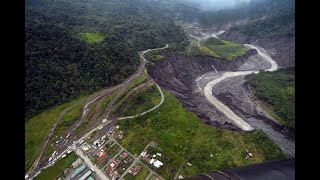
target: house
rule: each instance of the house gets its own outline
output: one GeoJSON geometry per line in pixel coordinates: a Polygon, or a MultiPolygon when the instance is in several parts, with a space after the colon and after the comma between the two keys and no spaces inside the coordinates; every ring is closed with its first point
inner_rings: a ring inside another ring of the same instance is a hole
{"type": "Polygon", "coordinates": [[[97,158],[97,161],[96,161],[99,166],[101,166],[105,161],[108,157],[109,156],[105,153],[103,154],[97,158]]]}
{"type": "Polygon", "coordinates": [[[139,155],[143,158],[148,154],[146,153],[148,152],[144,151],[139,155]]]}
{"type": "Polygon", "coordinates": [[[116,171],[113,171],[110,175],[111,179],[114,180],[118,179],[120,175],[118,172],[119,171],[114,170],[116,171]]]}
{"type": "Polygon", "coordinates": [[[127,158],[128,157],[128,153],[127,152],[123,152],[120,156],[121,159],[123,160],[127,158]]]}
{"type": "Polygon", "coordinates": [[[106,148],[104,147],[102,148],[101,148],[97,154],[98,157],[103,156],[101,155],[105,154],[105,152],[106,148]]]}
{"type": "Polygon", "coordinates": [[[140,164],[136,165],[134,165],[129,171],[129,173],[133,176],[134,176],[139,173],[139,172],[142,168],[142,165],[140,164]]]}
{"type": "Polygon", "coordinates": [[[114,160],[107,166],[106,173],[106,174],[110,176],[111,177],[112,177],[112,173],[118,166],[118,162],[114,160]]]}
{"type": "Polygon", "coordinates": [[[148,162],[151,164],[152,164],[157,168],[161,167],[163,164],[161,161],[154,159],[152,159],[148,162]]]}
{"type": "Polygon", "coordinates": [[[157,160],[154,162],[154,166],[157,168],[160,168],[163,164],[161,161],[157,160]]]}

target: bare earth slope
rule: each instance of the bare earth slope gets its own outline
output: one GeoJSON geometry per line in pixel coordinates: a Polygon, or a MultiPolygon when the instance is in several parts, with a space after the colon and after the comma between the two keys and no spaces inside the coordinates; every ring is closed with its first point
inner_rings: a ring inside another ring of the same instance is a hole
{"type": "MultiPolygon", "coordinates": [[[[246,72],[256,72],[261,69],[267,69],[271,71],[277,69],[277,64],[272,64],[270,57],[264,57],[261,48],[260,55],[253,49],[249,49],[245,55],[236,58],[231,61],[215,58],[215,59],[203,56],[190,57],[172,53],[167,53],[163,55],[168,58],[155,63],[149,70],[151,76],[159,85],[169,90],[181,101],[185,108],[197,114],[205,123],[232,130],[249,131],[256,128],[261,129],[290,157],[293,157],[295,153],[295,145],[294,141],[287,138],[288,131],[274,123],[264,116],[257,113],[256,105],[250,94],[250,91],[244,85],[246,72]],[[211,86],[205,91],[205,86],[218,79],[222,80],[211,86]],[[226,71],[235,76],[225,79],[220,77],[227,76],[226,71]],[[216,102],[222,102],[222,106],[219,107],[216,102]],[[210,96],[218,99],[210,101],[210,96]],[[220,112],[222,108],[224,113],[220,112]]],[[[245,47],[250,48],[250,44],[245,47]]]]}
{"type": "Polygon", "coordinates": [[[236,126],[222,113],[207,101],[203,93],[199,88],[195,80],[206,73],[211,72],[215,72],[216,68],[219,72],[224,71],[236,71],[240,67],[250,60],[249,56],[257,55],[257,51],[252,49],[246,52],[246,54],[231,61],[227,61],[222,59],[215,59],[203,56],[197,56],[191,57],[172,53],[168,53],[164,55],[167,59],[157,62],[152,66],[150,67],[149,72],[150,76],[161,86],[172,92],[182,103],[187,109],[195,113],[205,122],[216,126],[233,130],[240,129],[236,126]]]}
{"type": "Polygon", "coordinates": [[[228,40],[237,42],[243,44],[247,43],[250,44],[257,45],[264,48],[271,56],[271,58],[275,60],[279,66],[279,68],[290,67],[294,66],[295,64],[295,38],[293,37],[284,36],[268,38],[255,38],[245,35],[244,34],[234,30],[229,30],[219,36],[220,38],[228,40]]]}

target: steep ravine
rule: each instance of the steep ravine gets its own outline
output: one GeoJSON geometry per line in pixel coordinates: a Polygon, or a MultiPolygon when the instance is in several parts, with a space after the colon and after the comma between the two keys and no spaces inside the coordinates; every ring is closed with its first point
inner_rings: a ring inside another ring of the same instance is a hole
{"type": "MultiPolygon", "coordinates": [[[[218,78],[226,72],[244,71],[256,71],[262,69],[270,69],[275,70],[264,56],[259,55],[255,49],[249,49],[245,55],[236,58],[231,61],[226,61],[225,59],[213,58],[202,56],[196,56],[192,57],[181,55],[174,53],[169,53],[163,54],[167,59],[157,62],[149,68],[149,72],[153,79],[161,86],[172,92],[182,103],[185,108],[197,114],[199,118],[208,124],[227,129],[241,131],[242,129],[229,118],[206,99],[203,91],[205,86],[211,81],[218,78]]],[[[293,157],[295,153],[295,145],[294,140],[287,139],[286,133],[282,133],[278,126],[271,124],[264,117],[257,114],[254,102],[251,97],[249,90],[243,88],[244,76],[236,76],[232,78],[227,78],[218,83],[213,89],[212,94],[215,96],[228,107],[238,116],[242,118],[254,128],[263,130],[289,157],[293,157]],[[237,93],[232,92],[237,90],[237,93]]],[[[261,47],[260,51],[264,51],[261,47]]],[[[245,128],[243,130],[250,130],[245,128]]]]}

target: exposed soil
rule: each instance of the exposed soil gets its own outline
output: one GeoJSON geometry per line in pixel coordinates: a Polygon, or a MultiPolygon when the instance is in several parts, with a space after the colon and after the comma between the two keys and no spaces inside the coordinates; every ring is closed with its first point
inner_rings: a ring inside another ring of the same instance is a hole
{"type": "Polygon", "coordinates": [[[250,61],[250,56],[254,56],[257,55],[257,51],[253,49],[249,49],[245,55],[238,57],[231,61],[225,59],[206,57],[208,56],[195,56],[191,57],[169,52],[163,54],[167,59],[157,62],[149,68],[149,74],[157,84],[173,93],[180,101],[186,109],[193,112],[206,123],[231,130],[240,130],[237,126],[233,125],[231,121],[211,104],[206,99],[200,87],[206,83],[197,83],[196,79],[209,72],[215,72],[215,68],[218,70],[218,74],[222,71],[236,71],[241,67],[242,67],[250,61]]]}
{"type": "Polygon", "coordinates": [[[250,44],[257,45],[264,48],[271,56],[271,58],[275,60],[281,69],[282,68],[291,67],[295,65],[295,38],[293,37],[284,36],[268,38],[257,38],[249,36],[234,30],[229,30],[219,36],[220,38],[237,42],[237,43],[246,44],[250,44]]]}
{"type": "MultiPolygon", "coordinates": [[[[157,62],[149,67],[149,74],[157,84],[173,93],[187,110],[193,112],[205,123],[229,130],[243,131],[239,128],[205,98],[203,91],[204,87],[208,82],[220,77],[225,71],[246,71],[250,70],[255,71],[261,69],[267,69],[272,66],[267,62],[253,49],[249,49],[245,55],[236,58],[231,61],[223,59],[204,56],[195,56],[191,57],[169,52],[162,54],[167,58],[157,62]]],[[[244,75],[231,78],[227,78],[213,87],[213,95],[226,105],[236,114],[245,120],[256,129],[261,129],[290,157],[295,157],[294,131],[288,129],[276,123],[260,111],[257,111],[257,106],[249,86],[245,84],[246,80],[244,75]]]]}

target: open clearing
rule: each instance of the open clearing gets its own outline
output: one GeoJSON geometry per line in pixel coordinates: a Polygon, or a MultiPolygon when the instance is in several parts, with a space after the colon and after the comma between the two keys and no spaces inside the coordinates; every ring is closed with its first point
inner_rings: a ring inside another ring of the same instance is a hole
{"type": "Polygon", "coordinates": [[[213,57],[218,57],[225,58],[229,60],[237,56],[240,56],[245,54],[245,49],[243,45],[233,42],[219,39],[215,38],[210,38],[205,42],[204,41],[203,46],[200,46],[199,49],[206,54],[212,54],[213,57]],[[211,50],[213,52],[208,52],[211,50]]]}
{"type": "Polygon", "coordinates": [[[79,33],[79,34],[81,38],[82,39],[87,42],[90,43],[98,43],[103,41],[104,39],[104,37],[102,33],[100,32],[85,32],[83,33],[79,33]]]}

